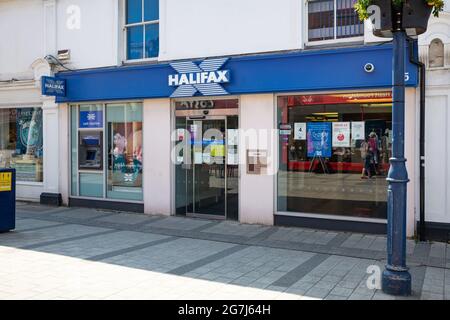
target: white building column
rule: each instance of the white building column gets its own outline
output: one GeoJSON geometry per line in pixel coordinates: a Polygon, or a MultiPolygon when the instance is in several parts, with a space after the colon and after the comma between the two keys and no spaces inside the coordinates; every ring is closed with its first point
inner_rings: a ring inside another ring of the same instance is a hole
{"type": "Polygon", "coordinates": [[[56,204],[56,200],[60,196],[59,183],[60,179],[59,164],[59,154],[60,152],[59,147],[60,143],[59,130],[59,115],[58,104],[55,103],[54,97],[45,97],[42,104],[43,114],[43,174],[44,186],[43,193],[41,196],[41,202],[56,204]]]}
{"type": "Polygon", "coordinates": [[[419,142],[420,134],[418,124],[418,119],[416,115],[418,110],[416,95],[416,88],[407,88],[405,94],[405,157],[407,160],[406,164],[408,175],[410,181],[407,185],[407,237],[413,237],[415,233],[415,228],[416,204],[418,203],[416,200],[416,188],[419,184],[419,176],[418,172],[419,168],[419,142]]]}
{"type": "Polygon", "coordinates": [[[143,131],[144,135],[143,140],[144,150],[143,163],[143,181],[144,203],[144,212],[147,214],[155,214],[170,215],[172,211],[171,208],[172,201],[171,196],[172,192],[172,178],[171,174],[172,170],[171,153],[171,108],[170,99],[150,99],[144,101],[143,112],[143,131]]]}
{"type": "Polygon", "coordinates": [[[240,144],[240,165],[239,206],[239,220],[243,223],[249,223],[269,225],[274,225],[275,195],[275,185],[277,156],[276,141],[277,136],[274,135],[275,123],[274,98],[274,94],[262,94],[258,95],[242,95],[240,101],[240,127],[241,131],[240,144]],[[262,174],[247,174],[246,151],[256,149],[267,151],[267,172],[262,172],[262,174]],[[256,134],[257,139],[252,138],[252,133],[256,134]],[[243,138],[243,133],[247,138],[243,138]]]}

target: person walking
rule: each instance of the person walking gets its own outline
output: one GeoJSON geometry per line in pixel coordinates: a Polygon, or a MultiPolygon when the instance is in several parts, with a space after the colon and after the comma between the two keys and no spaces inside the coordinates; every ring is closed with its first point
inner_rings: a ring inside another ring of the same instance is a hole
{"type": "Polygon", "coordinates": [[[369,150],[371,151],[372,155],[372,160],[373,168],[375,172],[376,175],[378,175],[378,160],[379,154],[378,141],[378,137],[374,130],[369,135],[368,143],[369,145],[369,150]]]}
{"type": "Polygon", "coordinates": [[[361,152],[361,157],[363,160],[363,167],[361,175],[361,179],[367,179],[372,177],[372,172],[371,174],[372,169],[373,157],[373,152],[369,143],[369,138],[366,138],[361,144],[360,150],[361,152]]]}

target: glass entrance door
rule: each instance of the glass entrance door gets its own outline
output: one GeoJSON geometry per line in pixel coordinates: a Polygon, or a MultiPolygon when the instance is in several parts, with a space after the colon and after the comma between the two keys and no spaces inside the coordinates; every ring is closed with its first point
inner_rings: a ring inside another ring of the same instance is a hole
{"type": "Polygon", "coordinates": [[[222,117],[221,119],[187,120],[187,130],[190,134],[191,138],[191,154],[192,164],[186,172],[188,176],[187,191],[188,193],[192,192],[192,201],[187,207],[187,215],[203,215],[216,216],[219,218],[225,218],[226,214],[226,193],[225,136],[226,120],[222,117]],[[191,180],[189,176],[192,176],[191,180]]]}
{"type": "Polygon", "coordinates": [[[221,219],[238,219],[238,179],[237,144],[236,135],[238,123],[237,116],[212,116],[190,117],[176,117],[178,147],[175,167],[176,183],[176,213],[180,215],[197,216],[221,219]]]}

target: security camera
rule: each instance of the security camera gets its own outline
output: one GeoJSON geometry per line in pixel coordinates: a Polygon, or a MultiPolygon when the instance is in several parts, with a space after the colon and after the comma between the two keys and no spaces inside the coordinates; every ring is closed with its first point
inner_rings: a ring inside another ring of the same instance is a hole
{"type": "Polygon", "coordinates": [[[374,71],[375,70],[375,66],[371,63],[366,63],[364,66],[364,71],[368,73],[370,73],[374,71]]]}

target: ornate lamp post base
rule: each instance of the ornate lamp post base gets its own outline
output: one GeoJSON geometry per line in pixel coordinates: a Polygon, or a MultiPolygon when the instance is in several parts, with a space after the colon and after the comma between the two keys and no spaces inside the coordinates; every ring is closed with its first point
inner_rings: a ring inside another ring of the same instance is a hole
{"type": "Polygon", "coordinates": [[[382,274],[382,291],[387,294],[401,296],[407,296],[411,295],[411,276],[407,268],[395,268],[391,266],[387,265],[385,269],[382,274]]]}

